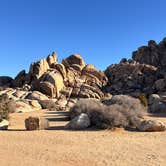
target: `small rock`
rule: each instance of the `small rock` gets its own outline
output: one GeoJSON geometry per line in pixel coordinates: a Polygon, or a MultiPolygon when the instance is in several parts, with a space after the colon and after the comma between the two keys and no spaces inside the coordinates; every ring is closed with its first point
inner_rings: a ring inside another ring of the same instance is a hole
{"type": "Polygon", "coordinates": [[[148,100],[148,104],[150,104],[150,105],[156,102],[159,102],[160,100],[160,96],[157,94],[153,94],[151,95],[150,95],[148,100]]]}
{"type": "Polygon", "coordinates": [[[44,130],[49,128],[49,123],[47,119],[45,118],[40,118],[39,121],[39,128],[40,130],[44,130]]]}
{"type": "Polygon", "coordinates": [[[90,120],[87,114],[83,113],[81,114],[70,121],[65,127],[67,129],[78,130],[82,130],[88,128],[90,125],[90,120]]]}
{"type": "Polygon", "coordinates": [[[160,121],[154,120],[144,120],[146,121],[142,121],[142,122],[138,128],[140,131],[150,131],[148,132],[157,131],[165,131],[166,129],[166,127],[164,123],[160,121]]]}
{"type": "Polygon", "coordinates": [[[0,122],[0,130],[7,130],[9,125],[9,121],[8,121],[4,119],[1,121],[0,122]]]}
{"type": "Polygon", "coordinates": [[[26,130],[38,130],[39,128],[39,118],[37,117],[30,117],[26,119],[25,120],[25,126],[26,130]]]}
{"type": "Polygon", "coordinates": [[[25,126],[26,130],[41,130],[48,129],[49,128],[49,124],[48,120],[44,118],[34,117],[30,117],[26,119],[25,120],[25,126]]]}

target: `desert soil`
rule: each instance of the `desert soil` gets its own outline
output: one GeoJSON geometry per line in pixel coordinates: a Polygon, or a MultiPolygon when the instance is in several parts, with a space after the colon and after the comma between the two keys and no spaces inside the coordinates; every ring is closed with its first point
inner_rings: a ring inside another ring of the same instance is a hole
{"type": "MultiPolygon", "coordinates": [[[[67,122],[64,116],[59,112],[49,112],[41,110],[41,111],[26,113],[15,113],[11,115],[11,123],[8,131],[0,131],[0,166],[71,166],[69,165],[76,166],[131,166],[166,166],[166,132],[146,132],[126,131],[119,129],[112,131],[107,130],[103,131],[87,130],[89,131],[66,131],[63,127],[67,122]],[[36,131],[25,131],[24,124],[24,119],[29,116],[40,116],[49,118],[50,122],[50,130],[36,131]]],[[[163,115],[155,117],[150,117],[148,118],[161,120],[166,123],[166,117],[163,115]]]]}

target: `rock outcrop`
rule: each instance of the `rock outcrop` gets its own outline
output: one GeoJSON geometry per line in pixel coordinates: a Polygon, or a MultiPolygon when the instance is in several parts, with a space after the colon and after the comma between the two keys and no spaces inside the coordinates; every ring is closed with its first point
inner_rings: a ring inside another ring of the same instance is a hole
{"type": "MultiPolygon", "coordinates": [[[[55,53],[51,54],[53,55],[49,55],[46,59],[43,59],[38,62],[32,64],[30,68],[29,74],[25,74],[25,72],[22,72],[22,79],[25,81],[19,81],[21,87],[22,83],[29,82],[24,79],[25,77],[30,79],[29,84],[31,85],[33,92],[34,90],[39,91],[44,94],[51,98],[59,98],[61,95],[61,91],[65,91],[70,88],[70,93],[68,97],[71,95],[72,97],[85,98],[100,98],[104,96],[104,93],[102,92],[102,88],[107,82],[107,78],[103,72],[99,71],[92,65],[86,65],[82,57],[78,54],[74,54],[63,60],[62,59],[62,64],[57,63],[57,57],[55,53]]],[[[17,82],[18,76],[17,77],[14,81],[17,82]]]]}
{"type": "MultiPolygon", "coordinates": [[[[13,79],[9,77],[0,77],[0,86],[7,87],[11,88],[4,88],[0,94],[7,93],[13,100],[36,100],[40,103],[43,103],[49,100],[56,99],[55,105],[56,103],[60,109],[70,107],[80,98],[91,98],[102,99],[108,96],[124,94],[139,98],[141,100],[151,101],[150,96],[153,94],[159,95],[161,100],[153,103],[148,103],[150,112],[157,112],[157,110],[165,110],[165,101],[166,91],[166,37],[159,44],[151,40],[148,42],[148,46],[142,46],[132,54],[132,59],[123,58],[119,64],[115,64],[108,66],[104,72],[97,70],[93,64],[86,64],[80,54],[74,54],[62,60],[62,64],[58,62],[56,53],[53,53],[47,57],[31,64],[28,74],[23,70],[13,79]]],[[[147,106],[147,102],[143,103],[147,106]]]]}
{"type": "Polygon", "coordinates": [[[135,92],[146,93],[146,94],[151,93],[153,92],[153,88],[152,90],[153,85],[156,80],[156,74],[157,68],[153,66],[144,64],[134,63],[130,63],[126,62],[128,63],[122,63],[109,66],[105,71],[105,73],[108,78],[108,83],[106,87],[105,86],[106,92],[108,92],[114,94],[130,94],[135,92]]]}
{"type": "Polygon", "coordinates": [[[10,87],[12,84],[13,79],[11,77],[5,76],[0,76],[0,86],[3,87],[10,87]]]}
{"type": "Polygon", "coordinates": [[[134,60],[142,64],[149,64],[153,66],[158,67],[162,69],[164,69],[166,66],[166,57],[165,59],[166,53],[166,38],[165,38],[158,44],[154,41],[152,40],[148,41],[148,46],[143,46],[138,48],[138,50],[133,52],[132,56],[133,60],[134,60]]]}

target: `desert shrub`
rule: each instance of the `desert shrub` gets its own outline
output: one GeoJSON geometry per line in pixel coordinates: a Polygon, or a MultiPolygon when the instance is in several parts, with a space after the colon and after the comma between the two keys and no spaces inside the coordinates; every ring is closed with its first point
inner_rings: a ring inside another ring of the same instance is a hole
{"type": "Polygon", "coordinates": [[[4,89],[1,85],[0,87],[0,91],[3,91],[4,89]]]}
{"type": "Polygon", "coordinates": [[[122,113],[127,115],[131,114],[132,116],[134,115],[141,118],[142,117],[144,116],[146,112],[146,108],[145,106],[141,104],[140,100],[130,96],[124,95],[116,95],[114,96],[113,96],[109,105],[116,104],[123,106],[123,110],[120,111],[124,112],[122,113]]]}
{"type": "Polygon", "coordinates": [[[147,108],[143,105],[139,99],[134,98],[130,96],[124,95],[117,95],[113,96],[110,103],[108,104],[112,106],[115,104],[117,104],[121,106],[121,109],[117,110],[119,111],[126,117],[128,122],[128,126],[138,126],[140,123],[140,118],[144,118],[143,117],[146,113],[147,112],[147,108]]]}
{"type": "Polygon", "coordinates": [[[5,119],[7,119],[8,121],[9,117],[9,113],[12,113],[13,111],[13,101],[10,99],[9,99],[8,95],[4,94],[0,96],[0,120],[5,119]]]}
{"type": "Polygon", "coordinates": [[[89,118],[90,116],[91,124],[97,127],[98,128],[102,129],[106,129],[106,128],[108,129],[116,127],[126,127],[128,126],[128,122],[125,116],[119,111],[117,110],[121,109],[119,105],[115,105],[113,106],[109,106],[111,107],[105,106],[103,106],[102,109],[93,111],[90,110],[88,113],[89,118]]]}
{"type": "Polygon", "coordinates": [[[103,106],[99,101],[94,99],[95,100],[91,99],[82,99],[78,101],[70,110],[70,118],[72,119],[77,116],[81,114],[82,113],[88,113],[89,111],[93,111],[92,112],[96,110],[100,110],[99,111],[101,110],[103,106]]]}
{"type": "Polygon", "coordinates": [[[86,113],[89,117],[92,125],[97,127],[98,128],[103,128],[124,127],[132,127],[130,126],[136,127],[141,123],[140,118],[144,116],[145,109],[138,99],[133,98],[128,96],[121,96],[123,97],[116,96],[113,100],[111,105],[105,105],[96,100],[89,100],[87,99],[78,101],[75,106],[71,108],[70,113],[70,118],[73,118],[77,116],[82,113],[86,113]]]}

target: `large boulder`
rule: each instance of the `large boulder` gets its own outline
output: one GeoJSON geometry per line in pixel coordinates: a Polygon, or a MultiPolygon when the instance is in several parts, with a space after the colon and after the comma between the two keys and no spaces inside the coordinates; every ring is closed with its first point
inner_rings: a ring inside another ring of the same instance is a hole
{"type": "Polygon", "coordinates": [[[159,101],[161,100],[159,95],[157,94],[152,94],[149,96],[148,103],[150,105],[151,105],[157,102],[161,102],[159,101]]]}
{"type": "Polygon", "coordinates": [[[47,58],[47,60],[49,67],[52,67],[52,65],[58,63],[57,58],[57,56],[55,52],[53,52],[51,56],[50,54],[47,58]]]}
{"type": "Polygon", "coordinates": [[[35,109],[35,108],[30,105],[27,101],[21,100],[19,100],[12,103],[12,109],[11,107],[12,111],[12,112],[21,113],[27,112],[31,112],[37,109],[35,109]]]}
{"type": "Polygon", "coordinates": [[[81,113],[81,114],[71,120],[65,127],[66,129],[77,130],[83,130],[89,127],[90,125],[90,120],[87,114],[83,113],[81,113]]]}
{"type": "Polygon", "coordinates": [[[38,88],[37,89],[44,94],[46,94],[46,95],[51,97],[52,98],[57,97],[57,91],[54,85],[47,81],[43,81],[45,82],[41,82],[38,84],[38,88]]]}
{"type": "Polygon", "coordinates": [[[48,100],[49,98],[45,95],[38,91],[34,91],[30,93],[25,97],[25,99],[36,100],[40,101],[41,100],[48,100]]]}
{"type": "Polygon", "coordinates": [[[52,64],[52,68],[56,70],[62,75],[63,79],[67,79],[66,78],[67,75],[65,66],[62,64],[52,64]]]}
{"type": "Polygon", "coordinates": [[[149,96],[148,103],[149,104],[148,108],[149,112],[154,113],[165,113],[166,111],[166,101],[164,97],[164,96],[161,95],[161,96],[157,94],[153,94],[149,96]]]}
{"type": "Polygon", "coordinates": [[[81,67],[81,70],[85,65],[85,63],[82,57],[80,57],[82,56],[78,54],[74,54],[72,55],[67,58],[63,60],[62,59],[62,63],[66,68],[77,65],[81,67]]]}
{"type": "Polygon", "coordinates": [[[85,66],[82,71],[81,75],[81,79],[83,79],[89,84],[94,83],[99,86],[101,87],[105,85],[106,85],[107,81],[107,78],[104,73],[98,70],[94,67],[94,65],[89,64],[85,66]]]}
{"type": "Polygon", "coordinates": [[[165,131],[166,130],[166,126],[163,122],[155,120],[145,120],[144,122],[143,120],[139,127],[137,128],[141,131],[150,131],[148,132],[157,131],[165,131]]]}
{"type": "Polygon", "coordinates": [[[85,83],[76,83],[73,88],[71,95],[72,97],[87,98],[95,98],[99,99],[103,97],[104,95],[100,88],[99,87],[95,85],[91,86],[85,83]]]}
{"type": "Polygon", "coordinates": [[[46,59],[41,59],[41,60],[35,63],[35,62],[31,64],[29,72],[30,78],[31,76],[31,81],[37,80],[38,79],[49,69],[49,65],[46,59]]]}
{"type": "Polygon", "coordinates": [[[47,100],[40,100],[40,102],[39,102],[42,107],[42,109],[46,109],[53,110],[55,111],[57,108],[57,106],[56,101],[58,101],[54,99],[51,99],[47,100]]]}
{"type": "Polygon", "coordinates": [[[49,71],[44,74],[43,75],[40,79],[39,87],[36,88],[40,88],[38,90],[45,94],[49,95],[51,97],[59,97],[60,92],[64,86],[64,81],[62,76],[59,72],[52,70],[54,71],[49,71]]]}

